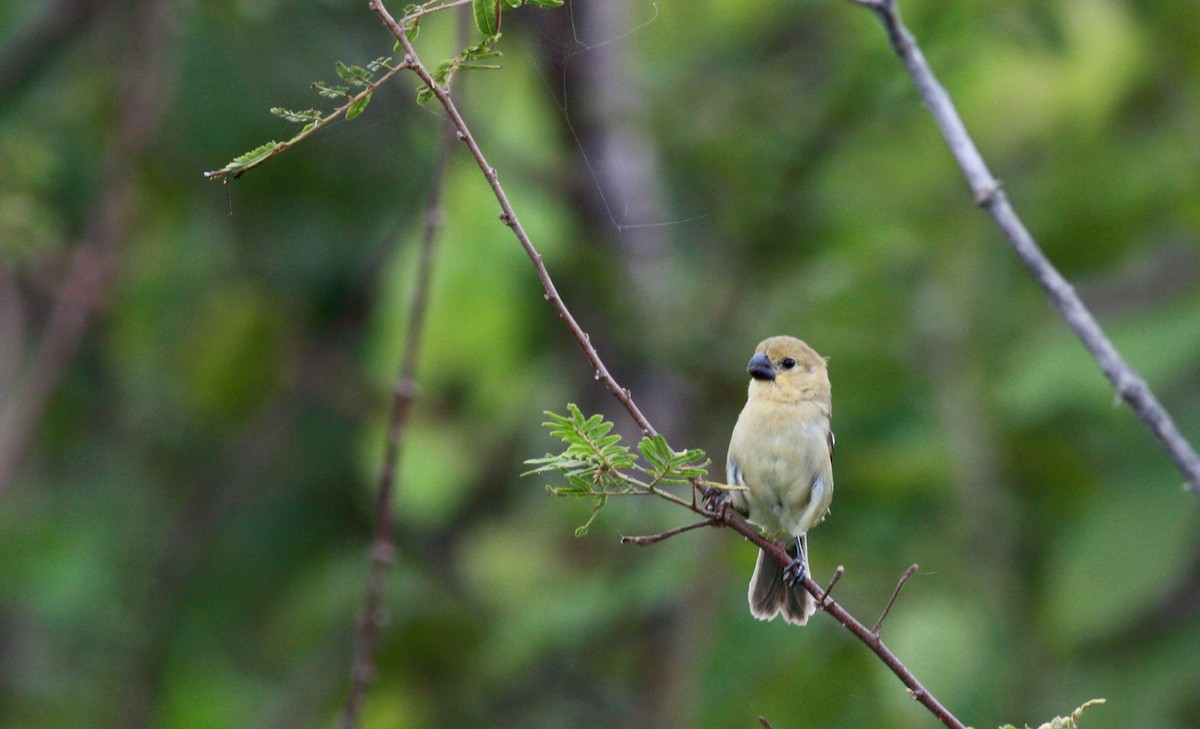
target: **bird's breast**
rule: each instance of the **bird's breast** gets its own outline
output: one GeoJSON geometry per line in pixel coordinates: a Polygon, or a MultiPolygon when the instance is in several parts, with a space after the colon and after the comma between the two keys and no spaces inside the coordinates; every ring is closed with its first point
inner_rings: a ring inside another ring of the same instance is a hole
{"type": "Polygon", "coordinates": [[[751,401],[742,412],[731,439],[729,454],[731,474],[735,467],[746,490],[734,492],[733,504],[751,520],[770,531],[802,533],[823,515],[832,492],[832,481],[827,436],[829,425],[828,417],[813,403],[776,404],[751,401]]]}

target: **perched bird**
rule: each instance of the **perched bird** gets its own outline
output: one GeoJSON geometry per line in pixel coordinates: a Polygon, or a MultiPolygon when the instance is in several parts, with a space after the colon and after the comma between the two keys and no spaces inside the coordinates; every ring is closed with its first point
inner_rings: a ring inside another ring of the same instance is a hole
{"type": "Polygon", "coordinates": [[[747,402],[733,430],[727,458],[727,483],[746,488],[729,491],[730,506],[772,538],[786,535],[791,538],[786,548],[795,559],[787,569],[764,550],[759,552],[748,595],[751,613],[756,619],[771,620],[781,612],[786,622],[803,626],[816,609],[814,598],[800,584],[808,570],[806,533],[826,516],[833,494],[832,459],[835,439],[830,428],[831,390],[826,361],[804,342],[791,336],[774,336],[760,343],[746,369],[751,377],[747,402]]]}

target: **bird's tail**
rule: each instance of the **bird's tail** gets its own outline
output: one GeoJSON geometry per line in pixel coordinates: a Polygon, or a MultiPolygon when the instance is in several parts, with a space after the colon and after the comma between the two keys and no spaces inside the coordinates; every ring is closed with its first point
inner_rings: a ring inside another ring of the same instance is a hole
{"type": "MultiPolygon", "coordinates": [[[[771,555],[760,549],[755,569],[750,583],[748,596],[751,614],[758,620],[771,620],[781,612],[786,622],[801,626],[805,625],[816,609],[815,601],[800,582],[793,586],[786,585],[785,568],[771,555]]],[[[788,554],[802,560],[807,571],[807,549],[800,549],[793,543],[787,547],[788,554]]],[[[806,542],[802,536],[801,543],[806,542]]]]}

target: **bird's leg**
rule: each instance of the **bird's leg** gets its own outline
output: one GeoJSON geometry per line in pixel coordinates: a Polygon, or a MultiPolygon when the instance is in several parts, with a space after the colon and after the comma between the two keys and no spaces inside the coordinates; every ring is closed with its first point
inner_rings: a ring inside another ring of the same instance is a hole
{"type": "Polygon", "coordinates": [[[804,581],[807,576],[807,566],[804,551],[804,547],[801,537],[796,537],[796,557],[784,570],[784,577],[789,587],[793,587],[798,584],[804,581]]]}

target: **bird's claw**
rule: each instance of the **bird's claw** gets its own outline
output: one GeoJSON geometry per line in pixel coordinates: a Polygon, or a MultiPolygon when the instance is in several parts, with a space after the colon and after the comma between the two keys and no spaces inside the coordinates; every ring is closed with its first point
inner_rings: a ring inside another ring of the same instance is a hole
{"type": "Polygon", "coordinates": [[[728,497],[726,492],[720,488],[710,487],[704,498],[705,503],[712,512],[717,513],[724,513],[724,509],[728,507],[728,497]]]}
{"type": "Polygon", "coordinates": [[[792,561],[788,566],[784,568],[784,579],[789,587],[794,587],[798,584],[804,581],[807,576],[807,568],[804,560],[797,558],[792,561]]]}

